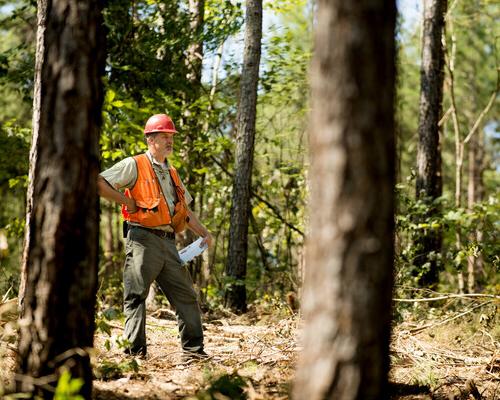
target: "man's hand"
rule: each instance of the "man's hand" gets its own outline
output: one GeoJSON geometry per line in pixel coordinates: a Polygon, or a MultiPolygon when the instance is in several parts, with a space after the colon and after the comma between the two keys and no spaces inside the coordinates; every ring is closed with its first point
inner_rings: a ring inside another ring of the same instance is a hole
{"type": "Polygon", "coordinates": [[[135,200],[132,198],[126,198],[128,199],[126,204],[127,210],[128,213],[131,214],[135,213],[139,210],[138,209],[136,205],[135,200]]]}
{"type": "Polygon", "coordinates": [[[200,247],[203,247],[206,243],[209,248],[213,245],[213,243],[214,239],[210,232],[207,231],[207,233],[203,238],[202,242],[200,243],[200,247]]]}
{"type": "Polygon", "coordinates": [[[213,245],[214,239],[210,232],[206,228],[199,220],[197,216],[193,211],[188,208],[188,212],[189,220],[187,225],[190,230],[197,235],[203,238],[199,246],[202,247],[206,244],[209,248],[213,245]]]}

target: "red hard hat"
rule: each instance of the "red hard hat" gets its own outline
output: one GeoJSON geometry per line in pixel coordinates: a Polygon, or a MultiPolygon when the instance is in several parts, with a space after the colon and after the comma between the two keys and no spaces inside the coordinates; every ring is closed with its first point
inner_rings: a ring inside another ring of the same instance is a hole
{"type": "Polygon", "coordinates": [[[176,133],[175,125],[172,120],[168,115],[164,114],[157,114],[150,117],[146,123],[144,130],[145,135],[152,133],[159,132],[163,132],[176,133]]]}

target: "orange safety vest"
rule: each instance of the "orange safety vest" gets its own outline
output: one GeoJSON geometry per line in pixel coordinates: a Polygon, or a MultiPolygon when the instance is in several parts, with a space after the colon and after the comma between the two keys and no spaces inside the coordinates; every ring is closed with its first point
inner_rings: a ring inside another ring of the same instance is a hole
{"type": "Polygon", "coordinates": [[[135,200],[138,211],[131,214],[126,210],[126,206],[122,204],[122,214],[125,220],[138,223],[146,227],[156,227],[162,225],[172,225],[175,232],[182,232],[189,221],[188,210],[185,200],[185,193],[176,169],[171,165],[169,169],[170,176],[174,184],[178,199],[174,209],[174,214],[172,217],[170,212],[157,177],[152,167],[151,162],[146,154],[142,154],[133,157],[137,165],[137,179],[132,189],[125,189],[125,195],[135,200]]]}

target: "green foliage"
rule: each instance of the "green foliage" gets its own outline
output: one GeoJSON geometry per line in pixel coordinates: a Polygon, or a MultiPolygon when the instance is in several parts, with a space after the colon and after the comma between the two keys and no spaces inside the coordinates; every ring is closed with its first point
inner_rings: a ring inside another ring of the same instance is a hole
{"type": "MultiPolygon", "coordinates": [[[[107,308],[103,308],[103,304],[99,301],[98,302],[97,311],[95,315],[95,321],[96,331],[106,334],[109,338],[106,339],[104,344],[105,348],[109,351],[113,344],[111,340],[112,336],[111,326],[109,321],[118,320],[123,320],[123,315],[121,311],[115,308],[111,307],[107,308]]],[[[114,337],[113,341],[120,349],[124,349],[130,346],[129,341],[121,337],[114,337]]]]}
{"type": "Polygon", "coordinates": [[[436,200],[433,205],[420,200],[416,201],[406,194],[407,187],[399,183],[398,188],[399,211],[396,217],[396,257],[397,283],[415,285],[425,266],[419,269],[412,263],[420,250],[415,246],[415,239],[427,230],[441,230],[443,234],[443,254],[433,254],[448,271],[454,274],[458,271],[465,271],[468,257],[476,259],[480,258],[483,262],[483,269],[482,274],[478,276],[478,284],[483,287],[494,286],[497,282],[496,278],[500,265],[498,254],[500,254],[500,246],[498,242],[500,213],[500,198],[491,196],[484,202],[476,203],[472,209],[458,208],[453,205],[449,198],[445,196],[436,200]],[[462,236],[464,244],[461,248],[456,247],[457,234],[462,236]],[[428,209],[437,207],[441,209],[440,214],[430,213],[428,209]],[[477,231],[481,232],[480,241],[477,235],[477,231]]]}
{"type": "MultiPolygon", "coordinates": [[[[84,400],[84,397],[80,393],[81,390],[84,384],[84,380],[81,378],[73,378],[67,369],[63,368],[57,382],[53,397],[54,400],[84,400]]],[[[32,393],[11,393],[8,395],[4,395],[2,386],[0,382],[0,395],[4,400],[25,399],[43,400],[41,397],[32,393]]]]}
{"type": "Polygon", "coordinates": [[[189,24],[189,16],[185,10],[179,9],[178,2],[164,1],[153,2],[149,1],[110,0],[104,12],[105,23],[108,28],[108,68],[109,84],[113,87],[126,91],[136,102],[141,103],[145,91],[148,96],[154,95],[157,90],[161,99],[161,89],[174,88],[179,88],[179,76],[185,76],[186,72],[183,54],[189,43],[189,35],[187,31],[189,24]]]}
{"type": "MultiPolygon", "coordinates": [[[[467,187],[471,178],[466,174],[471,162],[466,155],[475,145],[482,161],[477,164],[482,177],[476,183],[476,191],[481,193],[470,208],[455,205],[456,167],[456,152],[455,133],[450,111],[451,104],[450,73],[446,69],[443,99],[443,113],[441,143],[442,160],[443,196],[431,204],[415,200],[414,191],[415,182],[411,179],[405,181],[405,176],[415,176],[420,87],[421,27],[417,25],[399,24],[397,33],[398,55],[398,71],[396,113],[398,166],[398,209],[396,219],[396,282],[414,285],[425,271],[426,266],[417,270],[413,260],[421,253],[414,243],[423,233],[440,230],[443,234],[442,253],[428,255],[438,261],[444,274],[442,284],[452,291],[457,290],[457,272],[466,272],[466,265],[471,260],[481,261],[483,266],[475,273],[479,288],[489,290],[497,279],[499,248],[497,244],[499,211],[497,190],[500,177],[498,170],[498,138],[497,131],[498,107],[493,106],[480,125],[471,142],[465,144],[461,194],[463,199],[466,194],[463,188],[467,187]]],[[[457,45],[454,55],[454,93],[458,120],[459,140],[463,141],[485,107],[497,84],[497,54],[496,41],[499,26],[495,22],[499,12],[488,0],[451,4],[447,16],[446,41],[448,49],[447,62],[452,58],[452,41],[457,45]]]]}
{"type": "Polygon", "coordinates": [[[201,38],[204,42],[204,46],[207,52],[213,52],[218,48],[220,44],[227,40],[232,35],[237,34],[243,24],[243,11],[241,1],[233,1],[227,0],[223,2],[216,0],[207,0],[205,3],[204,28],[203,34],[201,38]]]}
{"type": "Polygon", "coordinates": [[[0,251],[0,295],[11,289],[12,295],[16,295],[19,285],[19,268],[22,249],[25,212],[25,197],[27,182],[30,135],[31,111],[34,65],[34,36],[35,8],[31,2],[23,0],[11,1],[8,7],[0,9],[0,93],[0,153],[0,196],[3,205],[0,211],[0,236],[7,239],[8,247],[0,251]]]}
{"type": "Polygon", "coordinates": [[[0,88],[2,95],[0,99],[0,125],[10,120],[16,120],[20,126],[28,127],[31,120],[31,113],[34,67],[34,58],[35,50],[34,45],[36,21],[36,11],[33,2],[25,0],[15,0],[8,2],[7,13],[0,10],[0,88]]]}
{"type": "MultiPolygon", "coordinates": [[[[240,76],[239,54],[233,42],[242,34],[244,4],[236,0],[205,2],[205,22],[202,31],[191,31],[187,1],[113,0],[107,2],[104,18],[108,33],[108,63],[106,68],[102,134],[100,140],[103,169],[128,156],[138,154],[146,149],[142,132],[145,121],[152,114],[165,111],[172,116],[178,129],[172,161],[188,184],[188,188],[195,197],[195,209],[209,229],[217,235],[217,244],[209,256],[210,280],[202,290],[208,306],[219,307],[224,289],[230,282],[223,278],[228,242],[235,130],[240,76]],[[191,43],[203,41],[204,54],[203,79],[200,85],[194,85],[185,78],[188,72],[186,51],[191,43]],[[215,53],[224,42],[223,60],[215,92],[210,96],[209,68],[215,53]]],[[[284,293],[298,290],[300,283],[299,263],[303,258],[304,236],[307,213],[307,121],[309,109],[308,67],[312,52],[313,9],[311,2],[304,0],[264,2],[271,26],[264,33],[256,128],[253,189],[260,198],[252,198],[252,219],[250,228],[246,285],[250,301],[263,308],[267,304],[270,310],[285,310],[284,293]]],[[[426,220],[429,205],[414,200],[411,180],[399,187],[396,266],[398,282],[414,283],[423,270],[416,271],[413,262],[419,250],[411,243],[424,232],[440,229],[444,232],[443,253],[434,255],[449,275],[464,269],[468,256],[484,259],[484,271],[478,276],[481,286],[493,288],[498,267],[498,197],[492,197],[500,183],[497,164],[500,145],[498,138],[498,107],[493,106],[477,133],[484,146],[484,198],[469,210],[454,207],[452,200],[455,163],[451,119],[445,119],[443,126],[443,161],[444,195],[433,206],[442,208],[441,214],[426,220]],[[457,231],[464,239],[460,250],[455,245],[457,231]],[[475,235],[476,227],[484,234],[480,239],[475,235]]],[[[0,256],[0,293],[17,287],[23,233],[29,150],[34,61],[35,3],[27,0],[15,0],[0,12],[0,125],[0,192],[4,206],[0,213],[0,227],[8,239],[9,249],[0,256]]],[[[496,80],[496,39],[498,35],[497,12],[490,1],[458,2],[450,11],[457,40],[455,93],[462,138],[473,124],[494,89],[496,80]]],[[[415,170],[416,140],[419,97],[420,29],[418,25],[400,25],[397,33],[398,51],[397,113],[398,157],[398,176],[401,181],[415,170]]],[[[99,297],[105,309],[117,309],[122,298],[121,265],[123,256],[119,246],[114,246],[115,255],[102,254],[99,297]]],[[[95,320],[99,330],[110,333],[109,320],[115,318],[104,311],[95,320]]],[[[443,112],[450,106],[449,86],[447,82],[443,112]]],[[[115,218],[103,223],[115,224],[115,218]]]]}
{"type": "Polygon", "coordinates": [[[82,378],[73,378],[68,370],[64,370],[59,378],[56,388],[54,396],[54,400],[84,400],[84,397],[79,394],[84,382],[82,378]]]}
{"type": "Polygon", "coordinates": [[[208,388],[198,393],[195,398],[201,400],[216,400],[222,398],[226,398],[236,400],[243,400],[247,399],[247,395],[245,391],[246,384],[245,379],[236,373],[225,374],[214,379],[210,382],[208,388]]]}
{"type": "MultiPolygon", "coordinates": [[[[2,150],[0,153],[0,190],[10,190],[16,187],[24,191],[26,187],[26,179],[28,172],[29,139],[29,131],[22,129],[15,125],[13,121],[7,121],[0,128],[0,147],[2,150]]],[[[4,225],[1,221],[0,225],[4,225]]]]}
{"type": "Polygon", "coordinates": [[[407,176],[413,175],[416,163],[417,139],[416,133],[418,129],[419,100],[420,88],[420,37],[418,28],[414,26],[412,30],[403,29],[400,25],[397,37],[397,65],[398,73],[396,77],[396,97],[395,108],[397,155],[398,162],[397,167],[398,178],[402,179],[407,176]]]}
{"type": "Polygon", "coordinates": [[[133,374],[139,372],[139,365],[135,359],[131,358],[118,363],[113,361],[105,360],[99,364],[95,370],[96,378],[104,380],[114,380],[131,373],[133,374]]]}
{"type": "Polygon", "coordinates": [[[296,231],[305,231],[306,190],[306,160],[307,152],[306,125],[308,110],[308,78],[307,74],[312,50],[312,14],[307,2],[295,1],[286,4],[282,2],[273,5],[277,10],[278,23],[271,29],[272,33],[264,46],[263,53],[267,59],[261,74],[257,114],[254,171],[260,171],[254,174],[253,181],[254,190],[263,198],[272,204],[274,211],[264,202],[257,199],[252,199],[252,214],[255,222],[251,226],[252,240],[249,247],[247,290],[250,301],[261,299],[266,293],[283,292],[298,290],[296,278],[300,256],[300,249],[303,245],[303,236],[296,231]],[[285,221],[297,229],[286,226],[280,218],[276,218],[276,210],[285,221]]]}

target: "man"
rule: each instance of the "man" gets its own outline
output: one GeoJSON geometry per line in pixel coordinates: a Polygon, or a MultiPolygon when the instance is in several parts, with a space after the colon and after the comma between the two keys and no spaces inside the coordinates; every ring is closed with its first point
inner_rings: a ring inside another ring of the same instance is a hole
{"type": "Polygon", "coordinates": [[[128,227],[125,264],[123,273],[124,287],[125,338],[130,342],[130,348],[125,351],[129,354],[145,356],[147,351],[145,321],[145,301],[151,284],[155,279],[169,301],[176,311],[182,347],[187,357],[206,357],[203,347],[203,335],[200,310],[189,272],[182,266],[175,243],[175,234],[187,228],[203,238],[203,244],[212,245],[213,240],[212,236],[189,207],[192,198],[180,180],[176,170],[168,164],[167,157],[172,154],[174,135],[177,131],[171,118],[164,113],[151,116],[145,126],[144,132],[148,151],[138,156],[126,158],[100,174],[98,178],[98,187],[99,195],[109,200],[122,204],[122,213],[128,227]],[[125,188],[124,194],[118,190],[125,188]]]}

